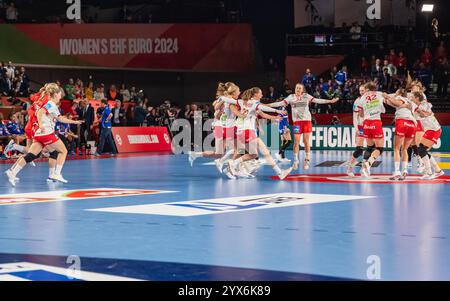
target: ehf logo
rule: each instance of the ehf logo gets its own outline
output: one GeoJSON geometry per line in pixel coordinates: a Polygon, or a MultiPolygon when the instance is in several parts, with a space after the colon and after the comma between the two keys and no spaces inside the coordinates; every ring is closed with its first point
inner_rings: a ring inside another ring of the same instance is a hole
{"type": "Polygon", "coordinates": [[[118,133],[116,136],[116,140],[119,145],[121,146],[122,144],[122,140],[120,135],[118,133]]]}

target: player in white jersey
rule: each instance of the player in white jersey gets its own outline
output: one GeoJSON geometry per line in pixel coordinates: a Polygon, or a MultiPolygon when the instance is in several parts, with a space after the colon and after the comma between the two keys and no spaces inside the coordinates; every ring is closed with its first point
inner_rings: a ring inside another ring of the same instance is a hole
{"type": "MultiPolygon", "coordinates": [[[[425,169],[424,164],[422,160],[419,155],[418,147],[423,136],[425,132],[424,132],[421,121],[422,117],[416,112],[414,115],[417,122],[417,126],[415,138],[411,146],[412,152],[418,161],[417,170],[418,172],[423,173],[424,169],[425,169]]],[[[425,100],[423,101],[427,101],[427,98],[425,94],[425,89],[420,81],[417,80],[413,81],[408,71],[408,77],[407,86],[410,91],[407,98],[412,99],[414,92],[420,92],[425,100]]]]}
{"type": "Polygon", "coordinates": [[[36,132],[31,146],[27,155],[19,159],[14,166],[6,171],[10,183],[15,186],[16,175],[21,171],[26,164],[31,162],[36,159],[41,151],[46,147],[50,152],[57,151],[58,153],[54,174],[50,178],[55,181],[66,183],[68,182],[63,178],[61,173],[67,154],[67,150],[63,142],[58,137],[55,132],[55,125],[56,121],[68,124],[80,124],[84,121],[76,121],[68,119],[61,115],[58,107],[61,97],[61,90],[57,84],[48,84],[45,91],[50,97],[49,101],[41,108],[36,112],[39,128],[36,132]]]}
{"type": "Polygon", "coordinates": [[[391,180],[404,180],[408,174],[408,149],[413,141],[416,133],[416,124],[417,122],[413,114],[417,107],[412,101],[407,98],[407,93],[404,89],[400,89],[396,92],[395,97],[386,94],[382,94],[386,100],[386,103],[396,108],[395,117],[394,155],[394,160],[395,170],[391,180]],[[400,172],[400,163],[402,160],[402,172],[400,172]]]}
{"type": "Polygon", "coordinates": [[[264,115],[262,112],[283,114],[283,111],[271,108],[260,103],[263,94],[260,88],[255,87],[244,92],[242,96],[243,100],[240,100],[238,104],[241,111],[245,117],[238,117],[236,121],[238,142],[238,150],[242,152],[247,151],[248,153],[234,160],[229,161],[228,167],[232,175],[237,175],[239,167],[242,163],[256,158],[259,152],[260,152],[264,155],[267,162],[272,166],[278,177],[282,180],[292,171],[292,168],[282,170],[277,166],[264,142],[258,137],[257,128],[257,119],[258,115],[270,118],[271,119],[280,120],[281,118],[277,116],[264,115]]]}
{"type": "Polygon", "coordinates": [[[385,113],[385,109],[384,104],[385,100],[381,92],[376,92],[377,84],[370,82],[365,85],[367,91],[361,98],[359,106],[360,110],[360,116],[364,118],[363,125],[364,136],[367,142],[367,149],[364,154],[364,160],[362,164],[361,173],[363,177],[370,177],[370,168],[376,160],[384,151],[384,133],[382,127],[381,114],[385,113]]]}
{"type": "Polygon", "coordinates": [[[312,117],[309,108],[310,103],[312,102],[320,104],[331,104],[335,103],[340,99],[336,98],[331,100],[317,99],[306,93],[306,90],[303,84],[297,84],[295,90],[295,94],[288,96],[285,100],[267,105],[273,107],[287,106],[290,105],[292,109],[292,118],[294,122],[294,163],[293,168],[298,170],[299,162],[299,152],[301,135],[303,135],[303,140],[305,147],[305,157],[303,169],[308,170],[310,166],[310,162],[311,156],[310,152],[311,150],[310,141],[312,130],[312,117]]]}
{"type": "Polygon", "coordinates": [[[351,158],[349,162],[348,161],[347,176],[354,177],[353,169],[357,163],[357,159],[364,154],[364,141],[363,118],[359,114],[361,110],[360,107],[361,98],[367,91],[364,85],[361,85],[359,88],[360,97],[355,100],[353,107],[353,123],[356,135],[355,141],[356,143],[356,149],[351,158]]]}
{"type": "Polygon", "coordinates": [[[222,123],[221,119],[220,119],[224,112],[224,108],[225,104],[222,98],[226,90],[226,84],[222,83],[219,83],[216,94],[216,99],[213,103],[214,111],[214,120],[212,126],[214,136],[215,144],[215,151],[195,152],[189,152],[189,161],[192,167],[197,158],[203,157],[206,158],[212,158],[219,159],[224,155],[225,151],[225,141],[226,137],[222,123]]]}
{"type": "Polygon", "coordinates": [[[422,159],[424,163],[425,167],[425,172],[422,178],[428,180],[436,178],[440,176],[444,175],[444,173],[430,153],[429,153],[435,143],[437,143],[441,136],[442,132],[441,127],[432,110],[432,104],[423,99],[423,94],[420,92],[414,92],[412,97],[412,101],[417,105],[416,111],[418,115],[422,118],[422,126],[425,132],[419,144],[419,155],[422,159]],[[434,173],[432,168],[432,167],[434,168],[434,173]]]}

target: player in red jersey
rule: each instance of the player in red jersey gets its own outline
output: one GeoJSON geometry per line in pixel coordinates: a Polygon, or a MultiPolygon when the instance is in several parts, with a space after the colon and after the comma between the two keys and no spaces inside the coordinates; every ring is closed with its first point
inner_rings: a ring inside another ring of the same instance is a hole
{"type": "Polygon", "coordinates": [[[61,98],[61,91],[57,84],[47,84],[45,87],[45,93],[48,97],[47,103],[36,111],[36,115],[38,122],[38,128],[34,133],[33,141],[28,154],[18,160],[14,166],[6,171],[10,183],[15,187],[16,181],[16,176],[23,168],[26,164],[31,162],[36,159],[43,149],[46,148],[52,152],[57,151],[57,156],[56,160],[57,164],[54,173],[51,177],[51,180],[67,183],[67,181],[62,177],[61,173],[67,154],[67,150],[64,144],[55,133],[55,122],[57,120],[63,123],[72,124],[81,124],[83,121],[74,121],[61,116],[58,106],[61,98]]]}

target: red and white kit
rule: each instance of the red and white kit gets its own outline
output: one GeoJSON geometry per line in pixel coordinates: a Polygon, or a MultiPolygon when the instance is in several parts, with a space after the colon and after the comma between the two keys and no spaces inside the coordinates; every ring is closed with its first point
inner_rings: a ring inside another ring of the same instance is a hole
{"type": "Polygon", "coordinates": [[[364,94],[361,98],[359,105],[359,109],[363,110],[364,115],[363,119],[364,119],[363,123],[364,137],[370,139],[379,139],[384,138],[384,133],[382,127],[381,114],[385,113],[385,109],[384,104],[385,100],[381,92],[371,91],[364,94]]]}
{"type": "Polygon", "coordinates": [[[425,133],[423,137],[424,138],[432,141],[436,144],[441,136],[442,132],[441,126],[432,111],[432,104],[426,101],[424,101],[419,105],[418,109],[424,112],[428,113],[432,113],[432,115],[427,117],[422,117],[421,121],[423,129],[425,133]]]}
{"type": "Polygon", "coordinates": [[[40,143],[44,147],[48,145],[52,144],[58,141],[59,139],[54,130],[56,123],[56,119],[61,115],[59,109],[56,104],[52,101],[48,101],[42,108],[46,113],[42,117],[42,123],[43,127],[38,129],[35,134],[34,139],[35,141],[40,143]]]}
{"type": "Polygon", "coordinates": [[[417,106],[411,101],[407,98],[398,96],[394,99],[399,100],[404,104],[410,104],[412,107],[412,109],[406,108],[397,108],[395,114],[395,135],[411,139],[415,137],[416,131],[416,126],[417,122],[413,114],[414,111],[416,111],[417,106]]]}

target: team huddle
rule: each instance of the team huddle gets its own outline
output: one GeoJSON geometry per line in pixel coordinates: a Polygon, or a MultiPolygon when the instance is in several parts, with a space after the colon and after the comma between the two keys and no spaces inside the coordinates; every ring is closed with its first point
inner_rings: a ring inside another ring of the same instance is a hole
{"type": "MultiPolygon", "coordinates": [[[[281,101],[263,105],[260,101],[263,96],[261,89],[252,88],[241,93],[239,86],[230,82],[218,86],[216,99],[213,104],[215,109],[213,128],[215,143],[215,151],[205,152],[189,152],[189,160],[192,166],[197,157],[214,158],[217,169],[231,179],[242,178],[253,178],[262,164],[258,154],[263,154],[266,163],[271,165],[279,179],[283,180],[294,170],[298,170],[300,163],[300,143],[303,139],[304,149],[303,171],[310,169],[311,153],[312,116],[309,107],[311,103],[326,104],[336,103],[338,99],[327,100],[315,98],[307,93],[303,84],[296,84],[295,93],[281,101]],[[259,135],[262,131],[259,127],[259,119],[267,119],[279,122],[281,141],[281,149],[274,159],[259,135]],[[290,162],[285,156],[285,151],[292,144],[288,121],[287,112],[283,109],[287,106],[291,106],[294,136],[293,165],[287,169],[282,169],[276,164],[290,162]]],[[[354,101],[353,117],[356,134],[356,149],[347,163],[347,173],[349,177],[355,177],[354,169],[358,163],[358,158],[363,157],[361,164],[361,177],[370,178],[372,165],[384,152],[385,140],[381,117],[386,112],[385,105],[389,105],[396,109],[395,116],[394,159],[395,168],[391,180],[401,181],[406,179],[413,155],[418,159],[417,172],[423,174],[422,180],[432,180],[445,174],[430,153],[431,149],[441,136],[441,127],[432,110],[432,105],[427,100],[422,84],[418,81],[409,80],[406,89],[400,89],[394,94],[388,94],[377,91],[377,85],[371,81],[360,87],[360,97],[354,101]]]]}

